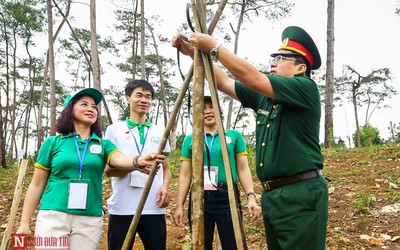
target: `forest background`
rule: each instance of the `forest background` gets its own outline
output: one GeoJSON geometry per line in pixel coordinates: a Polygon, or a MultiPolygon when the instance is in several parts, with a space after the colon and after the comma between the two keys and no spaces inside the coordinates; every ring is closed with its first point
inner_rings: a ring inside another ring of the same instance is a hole
{"type": "MultiPolygon", "coordinates": [[[[44,139],[54,133],[54,120],[67,93],[85,87],[99,87],[106,95],[102,110],[104,127],[126,116],[126,107],[123,96],[123,88],[128,81],[137,78],[144,78],[153,83],[158,94],[149,115],[153,122],[166,124],[183,81],[180,76],[176,50],[170,46],[170,39],[176,31],[189,34],[185,10],[188,1],[128,1],[124,0],[102,1],[52,1],[52,21],[54,68],[46,72],[49,26],[47,1],[35,0],[13,1],[1,0],[1,82],[1,122],[0,126],[1,166],[7,166],[6,159],[14,159],[35,154],[44,139]],[[91,18],[96,21],[96,33],[91,26],[91,18]],[[90,14],[95,2],[95,15],[90,14]]],[[[400,72],[397,61],[399,52],[390,44],[400,44],[400,34],[395,28],[389,33],[384,27],[395,27],[400,24],[399,1],[352,1],[340,2],[335,6],[333,1],[304,0],[300,1],[264,0],[229,1],[214,34],[228,47],[264,71],[268,71],[269,54],[279,47],[281,31],[288,25],[297,25],[307,29],[318,45],[321,53],[323,65],[312,77],[321,86],[321,96],[325,105],[329,81],[333,84],[335,91],[328,103],[331,110],[330,118],[321,117],[321,143],[327,146],[355,147],[371,143],[376,144],[399,143],[400,119],[396,112],[400,100],[398,79],[400,72]],[[329,12],[335,28],[328,26],[329,12]],[[329,72],[333,72],[334,78],[329,80],[329,72]],[[333,53],[329,56],[328,49],[334,48],[333,53]],[[326,121],[332,118],[330,126],[326,121]],[[328,37],[331,32],[335,37],[328,37]]],[[[220,93],[220,100],[227,128],[234,128],[243,132],[249,144],[253,143],[254,123],[253,114],[243,109],[237,101],[230,102],[229,98],[220,93]]],[[[192,131],[188,103],[185,99],[170,137],[172,147],[177,147],[184,136],[192,131]]],[[[185,75],[192,61],[185,57],[180,57],[180,68],[185,75]]],[[[208,1],[208,21],[215,12],[217,1],[208,1]]]]}

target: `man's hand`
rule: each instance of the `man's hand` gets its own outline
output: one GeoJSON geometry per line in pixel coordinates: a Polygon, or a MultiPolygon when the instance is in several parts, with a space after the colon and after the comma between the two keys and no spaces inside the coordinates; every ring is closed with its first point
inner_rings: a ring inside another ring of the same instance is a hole
{"type": "Polygon", "coordinates": [[[187,55],[193,58],[194,54],[194,49],[193,45],[189,42],[188,38],[184,35],[177,33],[172,39],[171,43],[173,47],[176,47],[182,54],[187,55]]]}
{"type": "Polygon", "coordinates": [[[159,207],[162,208],[164,208],[168,206],[169,202],[169,194],[168,187],[167,187],[163,185],[160,189],[158,193],[157,194],[157,202],[159,203],[159,207]]]}

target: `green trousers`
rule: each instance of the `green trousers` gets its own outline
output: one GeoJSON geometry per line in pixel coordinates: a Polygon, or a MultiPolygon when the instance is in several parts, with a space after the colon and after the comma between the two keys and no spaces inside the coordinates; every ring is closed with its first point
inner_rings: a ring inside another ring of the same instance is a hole
{"type": "Polygon", "coordinates": [[[322,175],[320,177],[299,182],[267,191],[263,191],[261,200],[263,217],[268,247],[269,250],[325,250],[328,215],[328,193],[326,181],[322,175]]]}

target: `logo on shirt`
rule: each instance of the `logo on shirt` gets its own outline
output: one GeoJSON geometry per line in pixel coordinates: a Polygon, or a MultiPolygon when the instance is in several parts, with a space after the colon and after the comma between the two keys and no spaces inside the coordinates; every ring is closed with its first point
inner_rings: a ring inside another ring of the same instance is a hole
{"type": "Polygon", "coordinates": [[[160,140],[161,142],[160,138],[156,137],[152,137],[151,140],[151,142],[156,144],[160,144],[160,140]]]}
{"type": "Polygon", "coordinates": [[[92,154],[100,154],[102,151],[102,146],[100,145],[91,145],[89,149],[92,154]]]}
{"type": "Polygon", "coordinates": [[[226,143],[229,144],[233,141],[232,140],[229,136],[226,136],[226,143]]]}
{"type": "Polygon", "coordinates": [[[131,139],[130,132],[131,131],[126,131],[125,134],[125,138],[126,140],[130,140],[131,139]]]}

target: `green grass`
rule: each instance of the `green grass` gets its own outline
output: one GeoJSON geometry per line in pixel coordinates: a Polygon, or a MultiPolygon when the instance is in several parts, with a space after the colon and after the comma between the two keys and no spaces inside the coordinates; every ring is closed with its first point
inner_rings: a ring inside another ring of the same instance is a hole
{"type": "Polygon", "coordinates": [[[399,190],[389,189],[387,193],[386,194],[386,195],[390,201],[391,204],[394,204],[400,202],[400,192],[399,190]]]}
{"type": "Polygon", "coordinates": [[[362,190],[359,194],[360,198],[355,201],[354,200],[355,206],[360,212],[365,213],[369,213],[370,209],[374,206],[376,202],[376,198],[371,194],[367,192],[363,191],[362,190]]]}

